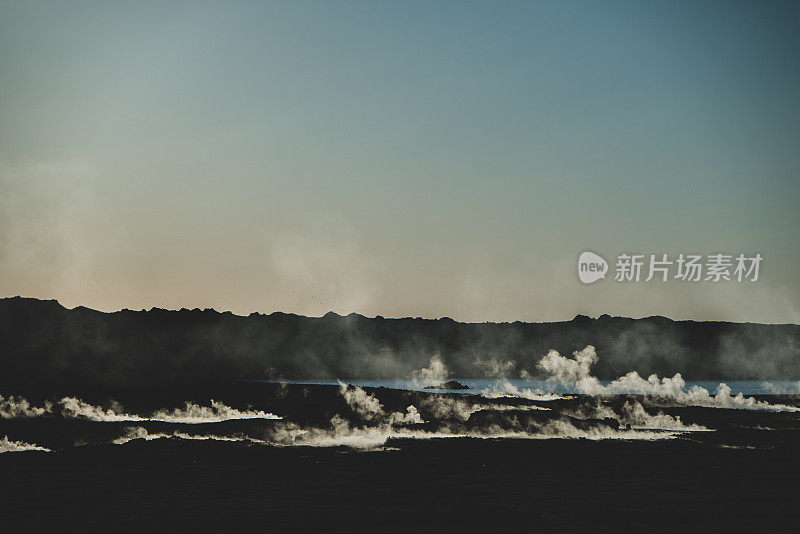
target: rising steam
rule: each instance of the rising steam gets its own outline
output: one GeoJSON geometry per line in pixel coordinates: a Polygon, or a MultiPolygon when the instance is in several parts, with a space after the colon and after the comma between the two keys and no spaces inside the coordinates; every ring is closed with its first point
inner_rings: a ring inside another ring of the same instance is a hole
{"type": "Polygon", "coordinates": [[[27,443],[20,441],[10,441],[6,435],[0,441],[0,453],[30,451],[39,451],[52,452],[48,449],[34,444],[27,443]]]}
{"type": "Polygon", "coordinates": [[[440,355],[437,354],[432,357],[428,366],[421,369],[412,371],[411,375],[411,379],[422,383],[434,383],[443,381],[447,379],[450,373],[440,355]]]}
{"type": "Polygon", "coordinates": [[[773,411],[799,411],[797,407],[778,404],[772,404],[739,394],[732,396],[730,386],[721,382],[713,396],[705,388],[695,385],[687,389],[685,382],[679,372],[672,377],[659,378],[655,373],[644,379],[636,371],[632,371],[606,385],[590,373],[591,366],[599,361],[594,346],[588,345],[583,350],[573,352],[572,358],[563,356],[551,349],[536,366],[547,375],[547,380],[569,386],[579,393],[598,396],[621,394],[635,394],[656,397],[685,405],[737,409],[773,411]]]}
{"type": "Polygon", "coordinates": [[[28,400],[22,397],[11,396],[7,398],[0,395],[0,419],[10,419],[36,417],[42,416],[52,412],[52,404],[48,402],[41,407],[31,405],[28,400]]]}
{"type": "Polygon", "coordinates": [[[99,406],[95,406],[73,397],[66,397],[59,401],[63,414],[68,417],[86,419],[101,422],[121,422],[152,421],[190,424],[211,423],[237,419],[280,419],[279,416],[261,411],[241,411],[230,407],[220,402],[211,400],[210,407],[187,402],[182,408],[177,408],[171,411],[160,410],[148,416],[126,413],[120,404],[112,402],[110,408],[105,409],[99,406]]]}
{"type": "Polygon", "coordinates": [[[416,407],[412,405],[408,405],[405,412],[395,412],[387,415],[380,401],[373,395],[366,393],[363,388],[356,386],[350,386],[338,380],[340,394],[342,395],[350,408],[365,421],[377,421],[388,422],[391,424],[409,424],[424,423],[416,407]]]}

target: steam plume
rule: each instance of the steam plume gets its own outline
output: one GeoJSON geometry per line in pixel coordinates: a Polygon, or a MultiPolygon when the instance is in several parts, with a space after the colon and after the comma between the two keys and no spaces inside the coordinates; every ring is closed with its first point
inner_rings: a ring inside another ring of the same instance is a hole
{"type": "Polygon", "coordinates": [[[52,452],[48,449],[34,444],[27,443],[20,441],[10,441],[6,435],[0,441],[0,453],[28,451],[41,451],[52,452]]]}
{"type": "Polygon", "coordinates": [[[38,417],[52,412],[52,404],[48,402],[42,407],[37,407],[30,404],[28,400],[22,397],[9,396],[7,399],[0,395],[0,419],[26,418],[33,417],[38,417]]]}

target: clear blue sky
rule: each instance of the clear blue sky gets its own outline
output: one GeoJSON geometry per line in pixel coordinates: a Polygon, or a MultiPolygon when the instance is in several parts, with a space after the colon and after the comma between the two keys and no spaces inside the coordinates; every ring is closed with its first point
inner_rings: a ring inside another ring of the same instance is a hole
{"type": "Polygon", "coordinates": [[[467,320],[561,320],[580,313],[800,323],[800,97],[800,3],[768,2],[0,2],[0,294],[44,297],[97,308],[212,307],[243,313],[280,310],[319,315],[328,310],[390,316],[447,316],[467,320]],[[765,257],[761,280],[752,284],[579,284],[574,259],[587,248],[611,258],[620,252],[760,253],[765,257]]]}

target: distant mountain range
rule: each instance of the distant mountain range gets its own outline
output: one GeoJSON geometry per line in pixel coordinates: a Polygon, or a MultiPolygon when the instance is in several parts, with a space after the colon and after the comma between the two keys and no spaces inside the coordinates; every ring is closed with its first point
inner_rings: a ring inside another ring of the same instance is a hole
{"type": "Polygon", "coordinates": [[[278,312],[267,315],[254,313],[246,317],[213,310],[164,310],[101,312],[82,307],[66,309],[56,301],[16,297],[0,299],[0,387],[103,387],[114,388],[218,383],[240,379],[281,378],[406,378],[415,370],[428,366],[432,357],[439,355],[453,377],[467,378],[501,374],[515,379],[524,370],[535,376],[537,362],[551,347],[565,354],[594,344],[600,359],[592,371],[599,378],[614,378],[634,370],[645,376],[653,373],[666,377],[680,371],[685,379],[800,379],[800,325],[768,325],[743,323],[676,321],[659,316],[637,319],[603,315],[596,319],[578,315],[570,321],[546,323],[460,323],[448,318],[434,320],[417,318],[388,319],[329,313],[319,319],[278,312]]]}

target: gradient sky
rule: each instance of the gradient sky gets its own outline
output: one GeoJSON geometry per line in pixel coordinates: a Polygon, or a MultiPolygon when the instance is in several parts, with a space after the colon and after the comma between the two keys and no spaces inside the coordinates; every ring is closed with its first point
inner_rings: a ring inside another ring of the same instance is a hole
{"type": "Polygon", "coordinates": [[[769,322],[800,322],[800,4],[773,2],[118,2],[0,2],[0,296],[27,295],[101,309],[211,307],[240,313],[282,311],[319,315],[328,312],[452,318],[463,320],[566,320],[578,313],[769,322]],[[619,253],[761,253],[765,259],[757,283],[617,283],[609,279],[587,287],[577,280],[575,261],[586,248],[612,259],[619,253]]]}

